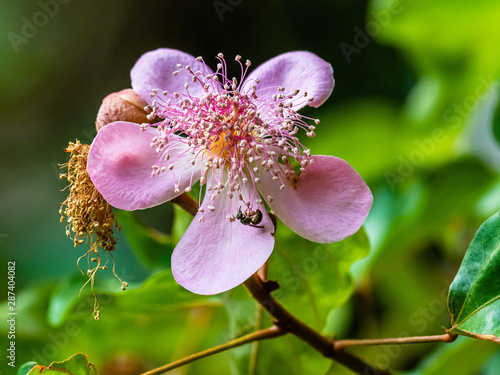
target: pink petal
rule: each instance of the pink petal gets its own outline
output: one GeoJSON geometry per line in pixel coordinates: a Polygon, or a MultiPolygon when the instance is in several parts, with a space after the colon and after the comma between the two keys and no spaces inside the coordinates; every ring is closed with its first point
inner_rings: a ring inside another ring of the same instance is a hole
{"type": "Polygon", "coordinates": [[[178,50],[164,48],[148,52],[141,56],[132,69],[131,74],[132,87],[149,105],[154,100],[149,96],[153,89],[159,89],[160,93],[165,90],[172,92],[186,92],[184,85],[189,83],[189,93],[193,96],[199,96],[205,92],[200,84],[192,82],[192,75],[188,75],[184,67],[178,69],[177,64],[180,64],[184,66],[189,65],[194,73],[199,70],[205,75],[213,72],[202,62],[198,62],[193,56],[178,50]],[[181,70],[178,75],[173,75],[173,71],[181,70]]]}
{"type": "MultiPolygon", "coordinates": [[[[99,131],[90,148],[88,159],[87,170],[93,183],[109,204],[120,209],[132,210],[149,208],[170,200],[184,192],[185,188],[194,183],[201,177],[200,162],[195,167],[189,162],[194,157],[187,151],[189,147],[182,142],[180,137],[173,135],[169,148],[170,160],[174,165],[174,169],[165,171],[154,177],[151,176],[153,165],[157,164],[158,153],[150,145],[151,141],[158,133],[155,128],[149,128],[145,131],[141,131],[139,124],[126,122],[116,122],[106,126],[99,131]],[[181,192],[174,192],[176,184],[181,192]]],[[[161,165],[166,165],[164,161],[161,165]]]]}
{"type": "Polygon", "coordinates": [[[306,174],[301,174],[298,181],[295,185],[288,181],[284,181],[286,186],[283,191],[279,189],[280,185],[279,181],[271,181],[267,172],[258,172],[261,179],[259,190],[273,211],[283,222],[287,226],[301,236],[314,242],[327,243],[339,241],[355,233],[364,222],[371,208],[373,197],[368,187],[360,175],[344,160],[331,156],[321,156],[317,155],[312,157],[315,163],[306,167],[306,174]],[[267,195],[271,195],[274,199],[270,202],[267,195]]]}
{"type": "MultiPolygon", "coordinates": [[[[260,268],[271,254],[274,244],[274,227],[262,204],[258,206],[263,214],[263,218],[261,224],[265,228],[257,228],[245,225],[238,221],[229,222],[226,216],[231,215],[236,216],[238,208],[242,204],[235,199],[229,199],[225,190],[214,201],[215,211],[205,210],[203,222],[198,222],[201,214],[197,214],[176,247],[172,256],[172,270],[174,277],[181,286],[197,294],[210,295],[226,291],[242,283],[260,268]]],[[[204,197],[203,208],[211,202],[211,196],[210,192],[204,197]]],[[[246,197],[250,195],[248,190],[242,189],[241,193],[246,197]]]]}
{"type": "Polygon", "coordinates": [[[298,98],[302,98],[303,93],[307,92],[307,97],[311,97],[315,99],[309,103],[306,99],[294,100],[293,110],[297,110],[307,105],[314,107],[320,106],[330,95],[334,86],[333,70],[330,64],[311,52],[303,51],[296,51],[279,55],[257,67],[246,79],[246,83],[245,90],[249,90],[251,85],[256,83],[250,82],[253,79],[257,78],[261,81],[257,86],[257,95],[260,97],[270,97],[274,94],[278,93],[278,87],[281,86],[285,88],[284,94],[289,94],[298,89],[301,91],[298,98]]]}

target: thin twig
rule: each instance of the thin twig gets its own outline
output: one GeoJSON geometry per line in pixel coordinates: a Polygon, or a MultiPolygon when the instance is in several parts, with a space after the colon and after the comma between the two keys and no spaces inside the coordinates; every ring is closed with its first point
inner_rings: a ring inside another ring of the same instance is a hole
{"type": "Polygon", "coordinates": [[[274,338],[281,336],[288,332],[281,327],[274,325],[266,329],[260,330],[233,340],[225,344],[215,347],[206,350],[186,357],[176,361],[141,374],[142,375],[155,375],[162,374],[166,372],[203,358],[228,350],[251,342],[274,338]]]}
{"type": "Polygon", "coordinates": [[[343,350],[348,347],[353,346],[361,346],[384,345],[398,345],[411,344],[422,343],[441,342],[450,343],[456,340],[459,335],[448,333],[440,335],[425,336],[407,337],[396,338],[374,339],[353,339],[339,340],[334,343],[335,350],[343,350]]]}

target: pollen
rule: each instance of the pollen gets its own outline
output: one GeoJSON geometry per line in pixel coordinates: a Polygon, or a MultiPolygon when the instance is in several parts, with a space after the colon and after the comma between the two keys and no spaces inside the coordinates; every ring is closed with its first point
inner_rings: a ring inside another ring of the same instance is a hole
{"type": "Polygon", "coordinates": [[[61,216],[60,221],[68,223],[66,227],[66,235],[72,239],[75,247],[85,243],[89,246],[88,251],[77,259],[77,265],[81,272],[88,275],[88,279],[84,286],[90,283],[95,302],[93,315],[95,319],[99,320],[98,302],[94,292],[94,284],[96,272],[101,269],[106,270],[109,257],[113,264],[113,273],[124,286],[122,281],[115,272],[115,264],[111,253],[115,248],[117,241],[114,235],[114,228],[121,230],[112,212],[112,208],[104,199],[94,186],[87,172],[87,159],[90,145],[81,144],[77,139],[76,143],[70,142],[65,151],[71,154],[68,162],[61,165],[61,169],[67,170],[60,175],[60,179],[66,179],[69,183],[66,189],[69,190],[69,195],[61,205],[59,212],[61,216]],[[83,272],[79,264],[84,257],[87,261],[87,272],[83,272]],[[104,251],[107,259],[104,263],[99,253],[99,248],[104,251]]]}
{"type": "Polygon", "coordinates": [[[236,132],[222,132],[221,134],[211,135],[207,142],[209,153],[212,157],[223,160],[229,160],[232,154],[234,154],[237,149],[237,141],[235,140],[236,132]]]}

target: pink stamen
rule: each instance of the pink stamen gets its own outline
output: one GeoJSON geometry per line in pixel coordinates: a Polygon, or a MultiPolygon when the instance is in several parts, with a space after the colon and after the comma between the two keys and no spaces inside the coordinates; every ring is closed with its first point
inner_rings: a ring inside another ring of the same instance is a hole
{"type": "MultiPolygon", "coordinates": [[[[238,55],[235,60],[239,63],[241,70],[240,80],[227,78],[227,63],[221,53],[217,55],[219,61],[216,73],[211,73],[200,56],[196,60],[204,64],[201,70],[193,71],[190,66],[178,65],[174,75],[182,74],[186,76],[185,92],[172,92],[153,90],[151,96],[154,100],[151,106],[151,118],[157,117],[165,119],[158,127],[159,135],[151,141],[151,145],[158,153],[158,165],[153,166],[152,176],[165,172],[165,167],[159,167],[160,161],[169,159],[169,149],[174,146],[173,139],[187,144],[193,157],[192,162],[205,164],[206,170],[211,170],[210,177],[206,189],[214,191],[210,205],[205,208],[213,210],[213,204],[221,190],[227,187],[227,195],[241,199],[239,192],[242,184],[252,183],[254,189],[249,201],[243,203],[250,211],[260,200],[256,191],[256,185],[259,181],[255,173],[261,169],[269,172],[269,179],[285,187],[284,179],[290,179],[295,175],[287,158],[292,157],[300,164],[303,170],[310,161],[310,153],[296,136],[300,129],[305,130],[308,137],[315,136],[314,127],[303,120],[318,121],[298,114],[291,106],[313,100],[298,90],[289,92],[283,87],[276,87],[276,93],[270,97],[259,97],[259,92],[270,87],[259,87],[259,80],[244,81],[251,62],[247,60],[244,67],[238,55]],[[190,83],[200,85],[206,92],[198,97],[191,96],[189,88],[190,83]],[[248,84],[252,84],[251,90],[243,91],[248,84]],[[181,136],[173,138],[173,134],[181,136]]],[[[184,153],[169,161],[171,166],[181,157],[185,157],[184,153]]],[[[179,170],[175,176],[180,182],[183,171],[179,170]]],[[[202,176],[202,186],[206,182],[202,176]]],[[[190,182],[197,180],[191,176],[190,182]]],[[[171,172],[176,173],[174,167],[171,172]]]]}

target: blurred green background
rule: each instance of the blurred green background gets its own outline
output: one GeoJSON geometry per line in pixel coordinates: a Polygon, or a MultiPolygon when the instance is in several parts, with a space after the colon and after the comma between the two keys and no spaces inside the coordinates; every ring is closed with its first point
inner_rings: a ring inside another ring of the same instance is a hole
{"type": "MultiPolygon", "coordinates": [[[[68,161],[63,148],[75,139],[88,144],[95,135],[94,120],[102,99],[109,93],[130,87],[129,70],[145,51],[162,47],[177,48],[215,64],[211,57],[222,51],[228,57],[240,54],[255,66],[285,51],[310,50],[333,64],[337,84],[330,99],[321,108],[302,111],[322,121],[307,144],[315,154],[332,154],[345,159],[365,178],[376,200],[365,227],[371,246],[370,251],[363,233],[336,245],[321,246],[298,238],[281,225],[269,272],[282,285],[276,296],[292,311],[314,327],[339,338],[367,338],[438,334],[449,325],[446,303],[447,290],[456,273],[469,242],[481,223],[500,208],[500,117],[498,113],[500,60],[500,1],[383,1],[274,1],[227,0],[191,2],[155,1],[42,0],[38,1],[3,1],[0,5],[0,67],[1,117],[0,274],[7,275],[7,261],[16,261],[16,306],[18,314],[16,337],[16,366],[33,359],[43,365],[83,351],[103,374],[136,374],[270,324],[241,286],[223,295],[208,298],[192,295],[175,284],[168,270],[169,254],[188,219],[178,211],[172,227],[173,208],[169,204],[140,213],[140,219],[168,235],[151,234],[132,214],[118,213],[123,226],[115,257],[119,275],[132,286],[122,293],[119,282],[105,274],[97,280],[102,321],[96,322],[91,317],[93,299],[87,288],[77,297],[85,278],[78,273],[75,260],[86,251],[72,246],[59,219],[59,205],[65,198],[65,182],[59,180],[58,164],[68,161]]],[[[176,370],[175,374],[342,374],[348,371],[333,365],[293,337],[285,337],[233,350],[176,370]]],[[[453,344],[359,349],[354,351],[377,366],[423,374],[497,374],[500,357],[496,344],[462,339],[453,344]]],[[[7,303],[2,304],[0,347],[7,350],[7,303]]],[[[0,362],[2,372],[9,374],[4,355],[0,362]]],[[[7,277],[0,296],[7,299],[7,277]]],[[[238,75],[239,66],[229,66],[238,75]]]]}

